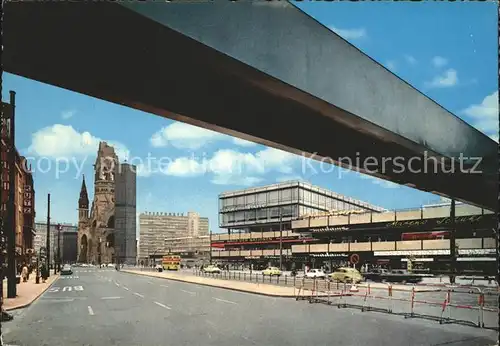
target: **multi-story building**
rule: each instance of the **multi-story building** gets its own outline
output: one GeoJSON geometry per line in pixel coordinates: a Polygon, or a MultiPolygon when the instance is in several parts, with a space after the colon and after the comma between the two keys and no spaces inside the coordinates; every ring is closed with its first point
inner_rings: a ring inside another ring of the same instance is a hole
{"type": "Polygon", "coordinates": [[[148,263],[149,259],[154,257],[158,258],[169,252],[165,245],[165,239],[185,237],[196,237],[208,235],[209,222],[207,217],[200,217],[198,213],[193,212],[189,212],[185,215],[181,213],[171,213],[148,212],[139,214],[139,248],[138,259],[144,263],[148,263]]]}
{"type": "MultiPolygon", "coordinates": [[[[50,261],[51,265],[55,264],[56,262],[58,251],[58,246],[61,245],[61,258],[63,262],[68,262],[72,263],[76,261],[76,258],[72,260],[76,256],[77,250],[77,233],[78,229],[77,226],[69,223],[59,223],[55,222],[50,224],[49,234],[50,232],[50,261]],[[61,232],[60,241],[60,245],[58,239],[58,233],[61,232]],[[58,225],[62,226],[59,231],[58,225]]],[[[39,255],[41,247],[46,247],[47,231],[47,224],[44,222],[35,222],[35,238],[34,245],[35,253],[39,255]]]]}
{"type": "Polygon", "coordinates": [[[115,174],[115,228],[114,232],[115,248],[115,254],[119,262],[131,265],[136,264],[137,256],[136,231],[136,167],[126,163],[118,165],[115,174]]]}
{"type": "Polygon", "coordinates": [[[354,254],[359,265],[383,265],[393,268],[405,267],[409,260],[418,262],[428,270],[436,272],[448,272],[453,265],[457,271],[462,273],[474,271],[493,275],[497,273],[498,259],[495,214],[491,211],[460,203],[456,204],[453,218],[450,203],[446,203],[407,210],[388,211],[383,213],[364,213],[348,215],[335,215],[308,217],[292,222],[292,229],[296,232],[310,236],[318,240],[315,245],[293,245],[292,252],[294,257],[304,257],[306,261],[318,264],[331,262],[331,255],[342,253],[347,261],[354,254]]]}
{"type": "Polygon", "coordinates": [[[305,216],[331,212],[352,211],[368,211],[376,213],[384,211],[385,209],[300,181],[290,181],[277,184],[223,193],[219,197],[219,226],[228,230],[227,234],[212,235],[212,247],[225,248],[221,254],[214,250],[217,258],[223,259],[227,251],[243,251],[237,256],[228,256],[227,260],[260,266],[265,266],[272,262],[276,263],[280,257],[285,267],[291,266],[291,248],[293,244],[309,243],[314,240],[310,237],[302,237],[291,232],[291,222],[305,216]]]}
{"type": "MultiPolygon", "coordinates": [[[[372,266],[384,266],[395,269],[407,267],[408,260],[414,263],[413,268],[438,273],[449,273],[454,257],[456,272],[493,275],[497,273],[498,264],[497,239],[494,231],[496,219],[493,212],[468,205],[457,203],[455,210],[455,222],[450,216],[450,204],[432,205],[414,209],[379,212],[336,212],[313,216],[308,216],[292,221],[292,232],[282,232],[283,256],[299,267],[307,265],[314,268],[324,267],[330,269],[343,265],[372,266]],[[292,244],[287,248],[286,243],[292,244]]],[[[280,252],[273,244],[280,243],[280,232],[233,232],[229,234],[212,234],[212,260],[218,263],[242,263],[249,259],[259,264],[277,263],[280,252]]]]}
{"type": "Polygon", "coordinates": [[[210,247],[210,238],[209,234],[204,236],[190,236],[186,237],[166,238],[165,241],[165,248],[168,253],[181,255],[183,258],[204,261],[208,261],[210,254],[209,255],[210,247]]]}
{"type": "Polygon", "coordinates": [[[33,246],[35,209],[34,197],[35,199],[34,183],[31,168],[28,164],[26,158],[20,155],[15,147],[13,130],[15,119],[15,91],[10,91],[10,104],[2,102],[2,106],[0,132],[0,162],[2,175],[0,176],[1,186],[0,214],[2,227],[2,232],[6,235],[13,233],[15,236],[15,254],[14,259],[18,264],[22,261],[30,261],[33,246]],[[13,200],[11,194],[11,172],[13,175],[13,200]]]}

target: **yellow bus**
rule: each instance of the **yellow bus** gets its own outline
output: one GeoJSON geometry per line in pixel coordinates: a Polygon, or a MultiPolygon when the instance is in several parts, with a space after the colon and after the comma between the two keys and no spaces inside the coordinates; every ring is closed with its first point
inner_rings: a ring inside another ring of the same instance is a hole
{"type": "Polygon", "coordinates": [[[162,257],[162,266],[164,270],[178,270],[180,269],[181,257],[177,255],[167,255],[162,257]]]}

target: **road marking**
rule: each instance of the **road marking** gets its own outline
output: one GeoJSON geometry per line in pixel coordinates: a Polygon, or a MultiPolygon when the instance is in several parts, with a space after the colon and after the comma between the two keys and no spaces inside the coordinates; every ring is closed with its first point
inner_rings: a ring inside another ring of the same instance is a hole
{"type": "Polygon", "coordinates": [[[67,287],[63,287],[63,292],[66,291],[70,291],[68,292],[72,291],[72,287],[70,286],[65,286],[67,287]]]}
{"type": "Polygon", "coordinates": [[[129,289],[130,288],[124,287],[123,288],[128,291],[129,289]]]}
{"type": "Polygon", "coordinates": [[[146,282],[149,284],[153,284],[153,282],[151,281],[146,282]]]}
{"type": "Polygon", "coordinates": [[[197,294],[195,292],[183,290],[181,288],[181,291],[189,294],[194,294],[192,295],[197,294]]]}
{"type": "Polygon", "coordinates": [[[88,306],[88,309],[89,315],[94,315],[94,313],[91,306],[88,306]]]}
{"type": "Polygon", "coordinates": [[[170,286],[164,285],[159,285],[162,287],[168,288],[170,286]]]}
{"type": "Polygon", "coordinates": [[[134,294],[142,298],[143,298],[145,297],[141,294],[134,292],[134,294]]]}
{"type": "Polygon", "coordinates": [[[171,310],[171,308],[161,303],[155,301],[154,303],[159,306],[160,306],[169,310],[171,310]]]}
{"type": "Polygon", "coordinates": [[[115,282],[115,285],[118,287],[120,287],[120,284],[117,282],[115,282]]]}
{"type": "Polygon", "coordinates": [[[238,303],[222,299],[216,298],[214,296],[213,300],[214,299],[218,301],[228,303],[237,305],[238,303]]]}
{"type": "Polygon", "coordinates": [[[58,303],[65,302],[72,302],[76,299],[72,298],[66,298],[64,299],[42,299],[39,301],[44,302],[58,303]]]}
{"type": "Polygon", "coordinates": [[[116,299],[120,299],[123,297],[114,296],[112,297],[103,297],[100,299],[105,300],[111,300],[116,299]]]}

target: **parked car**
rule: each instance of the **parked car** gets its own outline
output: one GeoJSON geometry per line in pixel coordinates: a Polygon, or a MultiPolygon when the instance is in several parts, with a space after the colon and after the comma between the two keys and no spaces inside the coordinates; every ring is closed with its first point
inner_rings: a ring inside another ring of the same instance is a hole
{"type": "Polygon", "coordinates": [[[363,272],[363,277],[367,280],[373,281],[376,282],[380,282],[384,279],[383,278],[384,275],[389,273],[390,272],[386,269],[373,269],[368,272],[364,273],[363,272]]]}
{"type": "Polygon", "coordinates": [[[218,267],[214,265],[209,265],[205,267],[204,266],[201,270],[204,272],[209,273],[216,273],[220,274],[221,273],[221,269],[218,267]]]}
{"type": "Polygon", "coordinates": [[[66,264],[62,267],[61,271],[61,275],[72,275],[72,269],[70,265],[68,264],[66,264]]]}
{"type": "Polygon", "coordinates": [[[282,273],[280,269],[276,267],[268,267],[268,268],[262,271],[262,275],[277,276],[281,276],[282,273]]]}
{"type": "Polygon", "coordinates": [[[342,267],[337,269],[332,273],[328,275],[331,280],[347,283],[358,283],[362,281],[363,277],[359,271],[353,268],[346,267],[342,267]]]}
{"type": "Polygon", "coordinates": [[[381,280],[384,281],[390,282],[407,283],[418,283],[420,282],[424,279],[421,275],[409,273],[408,271],[404,270],[394,270],[390,272],[382,274],[381,276],[381,280]]]}
{"type": "Polygon", "coordinates": [[[326,274],[323,270],[319,269],[310,269],[305,275],[306,278],[319,278],[324,279],[326,278],[326,274]]]}

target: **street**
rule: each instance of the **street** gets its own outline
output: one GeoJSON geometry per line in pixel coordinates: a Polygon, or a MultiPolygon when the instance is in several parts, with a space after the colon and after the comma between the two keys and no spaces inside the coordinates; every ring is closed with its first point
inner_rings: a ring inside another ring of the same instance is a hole
{"type": "Polygon", "coordinates": [[[93,269],[75,268],[73,275],[59,278],[40,298],[27,308],[13,311],[14,321],[3,324],[4,340],[7,345],[49,345],[53,346],[90,345],[222,345],[329,345],[333,343],[337,345],[385,345],[389,344],[422,345],[493,345],[496,341],[496,332],[457,325],[441,325],[435,322],[416,319],[404,319],[399,316],[371,312],[367,313],[352,309],[339,309],[321,304],[312,304],[287,298],[274,298],[179,282],[118,272],[112,269],[93,269]]]}

